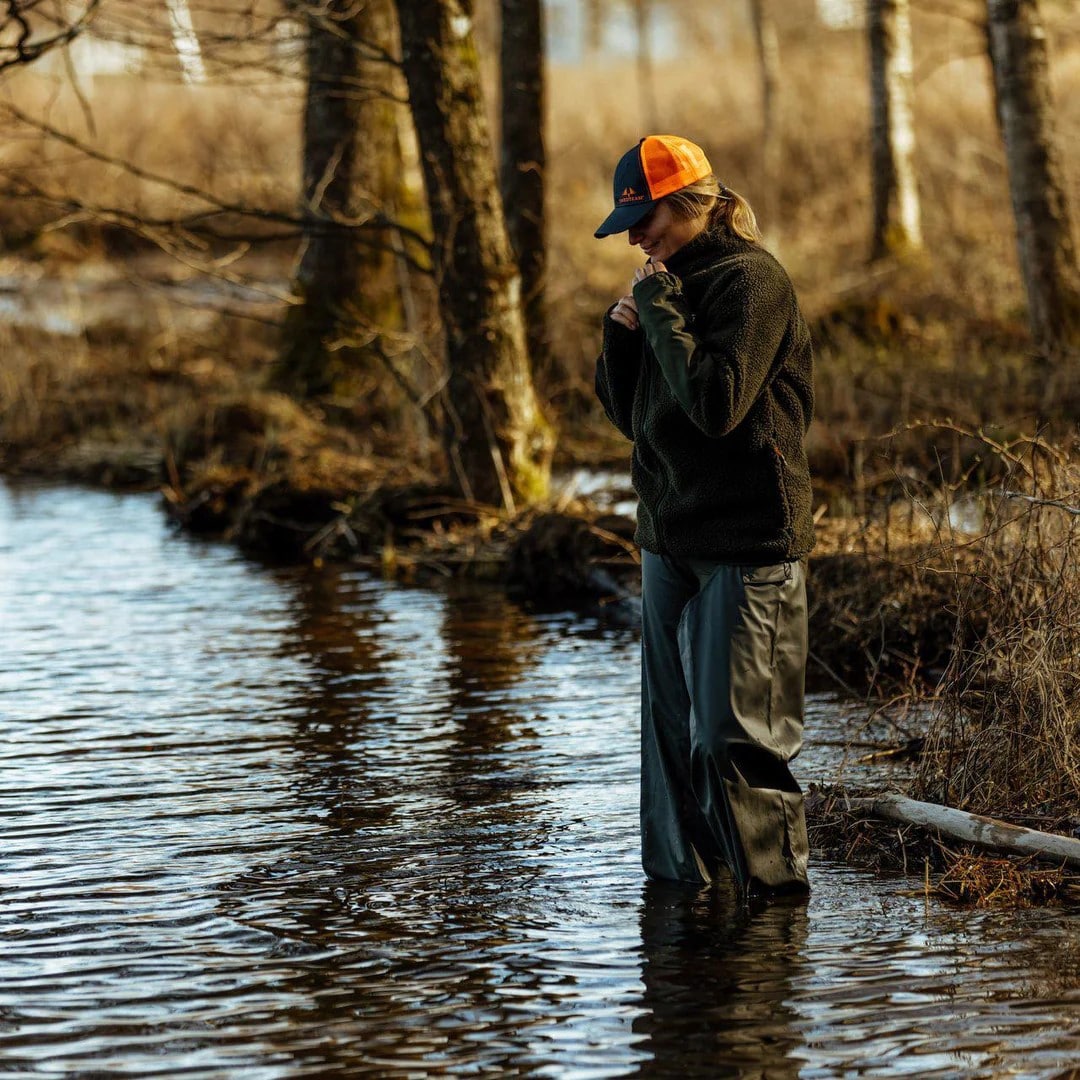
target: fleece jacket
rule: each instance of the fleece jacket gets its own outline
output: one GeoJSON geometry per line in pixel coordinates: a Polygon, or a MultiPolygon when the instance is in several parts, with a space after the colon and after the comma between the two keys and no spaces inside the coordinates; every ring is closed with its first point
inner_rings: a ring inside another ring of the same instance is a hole
{"type": "Polygon", "coordinates": [[[632,331],[605,314],[602,353],[597,362],[596,392],[613,424],[633,442],[632,480],[639,499],[636,542],[652,553],[756,566],[802,558],[813,546],[811,487],[803,440],[813,411],[813,357],[809,333],[787,273],[767,251],[722,229],[701,233],[665,262],[666,269],[641,279],[633,288],[641,328],[632,331]]]}

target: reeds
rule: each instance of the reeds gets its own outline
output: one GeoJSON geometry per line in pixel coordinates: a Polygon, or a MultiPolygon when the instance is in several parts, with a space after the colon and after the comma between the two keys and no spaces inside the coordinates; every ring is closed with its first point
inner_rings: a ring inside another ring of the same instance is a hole
{"type": "Polygon", "coordinates": [[[1080,461],[1072,447],[1053,446],[1034,436],[1022,447],[998,447],[1009,459],[1002,479],[980,497],[983,517],[978,534],[955,537],[954,585],[955,631],[952,655],[936,693],[923,762],[916,785],[918,796],[976,812],[1000,814],[1010,812],[1048,813],[1080,803],[1080,461]]]}
{"type": "Polygon", "coordinates": [[[937,895],[953,902],[981,907],[1026,907],[1054,901],[1068,901],[1074,903],[1080,900],[1080,881],[1076,874],[1059,868],[1050,868],[1004,858],[958,854],[941,849],[951,860],[932,887],[937,895]]]}

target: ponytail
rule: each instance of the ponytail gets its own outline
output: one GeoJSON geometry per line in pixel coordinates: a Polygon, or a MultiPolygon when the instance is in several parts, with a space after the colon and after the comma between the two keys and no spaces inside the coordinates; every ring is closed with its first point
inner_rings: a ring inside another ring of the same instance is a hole
{"type": "Polygon", "coordinates": [[[731,232],[745,240],[760,244],[762,237],[755,213],[748,201],[740,194],[726,187],[714,207],[715,216],[729,228],[731,232]]]}
{"type": "Polygon", "coordinates": [[[688,219],[706,215],[706,228],[712,230],[722,228],[749,242],[760,243],[762,238],[755,214],[750,204],[743,196],[722,184],[713,173],[706,177],[665,197],[673,213],[677,218],[688,219]]]}

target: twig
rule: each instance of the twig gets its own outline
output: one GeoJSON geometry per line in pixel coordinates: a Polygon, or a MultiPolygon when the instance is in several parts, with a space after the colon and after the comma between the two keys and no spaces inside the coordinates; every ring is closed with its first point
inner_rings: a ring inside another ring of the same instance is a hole
{"type": "Polygon", "coordinates": [[[0,45],[0,58],[6,53],[15,55],[0,59],[0,71],[22,64],[31,63],[52,49],[68,44],[83,31],[100,4],[101,0],[89,0],[82,14],[67,28],[51,37],[31,42],[32,30],[17,0],[6,0],[5,6],[7,10],[5,18],[19,27],[15,43],[0,45]]]}
{"type": "Polygon", "coordinates": [[[1075,516],[1080,516],[1080,508],[1058,500],[1041,498],[1014,491],[1002,490],[999,495],[1003,498],[1023,501],[1032,505],[1053,507],[1075,516]]]}
{"type": "Polygon", "coordinates": [[[847,692],[854,698],[859,698],[861,695],[848,683],[839,676],[821,657],[811,650],[808,654],[810,660],[812,660],[843,689],[847,692]]]}

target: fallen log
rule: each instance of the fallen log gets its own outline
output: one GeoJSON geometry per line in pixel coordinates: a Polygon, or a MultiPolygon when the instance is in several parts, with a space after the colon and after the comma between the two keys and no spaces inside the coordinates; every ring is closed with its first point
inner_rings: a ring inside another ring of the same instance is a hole
{"type": "Polygon", "coordinates": [[[845,800],[850,809],[863,811],[872,816],[935,829],[944,836],[999,851],[1051,861],[1080,870],[1080,840],[1013,825],[991,818],[931,803],[920,802],[895,793],[871,797],[855,797],[845,800]]]}

